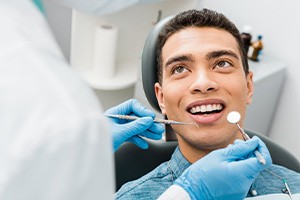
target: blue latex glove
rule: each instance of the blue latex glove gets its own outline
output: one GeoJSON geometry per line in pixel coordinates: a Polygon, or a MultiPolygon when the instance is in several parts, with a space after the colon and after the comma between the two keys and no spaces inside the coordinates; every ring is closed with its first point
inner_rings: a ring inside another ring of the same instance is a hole
{"type": "Polygon", "coordinates": [[[209,200],[216,199],[221,200],[244,199],[249,191],[251,185],[260,172],[270,166],[272,162],[267,146],[256,136],[247,141],[238,140],[233,144],[228,146],[227,148],[216,150],[194,163],[187,169],[184,172],[174,183],[178,185],[187,191],[192,199],[203,200],[209,200]],[[266,160],[266,165],[261,165],[253,153],[256,148],[266,160]]]}
{"type": "Polygon", "coordinates": [[[143,149],[148,149],[148,143],[141,137],[145,137],[151,139],[157,140],[161,139],[164,131],[164,127],[160,124],[154,123],[153,119],[155,118],[155,113],[141,105],[136,99],[131,99],[115,107],[111,108],[104,113],[106,114],[127,115],[131,115],[140,117],[142,118],[132,121],[122,119],[110,118],[112,120],[113,124],[112,130],[113,134],[113,146],[115,152],[120,146],[120,145],[127,141],[131,142],[143,149]]]}

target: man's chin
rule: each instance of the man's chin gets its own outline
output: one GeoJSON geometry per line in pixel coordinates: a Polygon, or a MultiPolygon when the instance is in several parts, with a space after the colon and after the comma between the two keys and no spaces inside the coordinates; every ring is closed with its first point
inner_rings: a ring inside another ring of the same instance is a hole
{"type": "Polygon", "coordinates": [[[195,151],[206,152],[211,152],[211,151],[223,148],[226,148],[230,143],[229,141],[225,139],[221,140],[221,138],[215,139],[206,137],[206,140],[198,139],[192,139],[179,136],[177,136],[178,140],[179,146],[186,148],[194,149],[195,151]]]}

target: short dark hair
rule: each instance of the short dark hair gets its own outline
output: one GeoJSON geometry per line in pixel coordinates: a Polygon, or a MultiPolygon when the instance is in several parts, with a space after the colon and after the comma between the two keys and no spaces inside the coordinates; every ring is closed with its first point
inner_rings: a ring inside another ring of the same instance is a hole
{"type": "Polygon", "coordinates": [[[201,10],[190,10],[182,12],[177,15],[173,18],[167,22],[160,32],[158,36],[157,45],[157,62],[158,64],[157,69],[157,73],[158,81],[162,84],[162,49],[168,38],[175,33],[183,29],[190,27],[209,27],[227,31],[236,39],[241,56],[243,66],[246,76],[249,71],[249,67],[247,57],[239,31],[235,25],[228,19],[222,14],[208,9],[203,9],[201,10]]]}

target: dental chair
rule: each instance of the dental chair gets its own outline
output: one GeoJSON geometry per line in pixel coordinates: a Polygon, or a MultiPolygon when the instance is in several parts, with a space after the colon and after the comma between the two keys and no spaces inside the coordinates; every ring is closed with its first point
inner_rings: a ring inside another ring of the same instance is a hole
{"type": "MultiPolygon", "coordinates": [[[[137,179],[151,171],[162,163],[169,160],[172,154],[177,146],[176,135],[170,125],[166,125],[166,141],[149,141],[149,147],[147,150],[143,150],[131,143],[126,143],[121,146],[119,150],[115,152],[116,191],[125,183],[137,179]]],[[[154,85],[157,81],[157,76],[156,44],[156,39],[161,29],[166,22],[172,18],[170,17],[159,22],[150,33],[145,44],[142,56],[142,79],[144,91],[148,101],[153,108],[160,112],[159,106],[155,96],[154,85]]],[[[250,137],[257,136],[264,141],[269,150],[274,163],[285,167],[300,173],[300,163],[292,154],[269,138],[257,132],[250,130],[244,130],[250,137]]]]}

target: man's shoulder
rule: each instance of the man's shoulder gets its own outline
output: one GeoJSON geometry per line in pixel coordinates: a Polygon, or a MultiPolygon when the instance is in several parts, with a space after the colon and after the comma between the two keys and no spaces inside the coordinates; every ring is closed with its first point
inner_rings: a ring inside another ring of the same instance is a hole
{"type": "Polygon", "coordinates": [[[268,168],[262,172],[261,172],[260,176],[263,176],[264,178],[269,177],[275,177],[279,180],[285,179],[287,181],[294,182],[294,180],[299,180],[295,183],[298,183],[300,186],[300,173],[289,169],[285,167],[278,165],[273,164],[268,168]]]}
{"type": "Polygon", "coordinates": [[[300,173],[294,171],[279,165],[272,165],[272,166],[261,172],[254,182],[251,188],[251,190],[255,189],[259,196],[260,195],[270,194],[277,193],[282,193],[282,189],[286,187],[285,186],[283,181],[284,179],[287,183],[292,193],[300,193],[300,173]]]}
{"type": "Polygon", "coordinates": [[[163,163],[152,171],[140,178],[134,181],[129,182],[123,185],[120,189],[115,195],[115,199],[155,199],[159,197],[166,189],[172,185],[172,177],[170,172],[168,169],[168,162],[164,162],[166,163],[163,163]]]}

